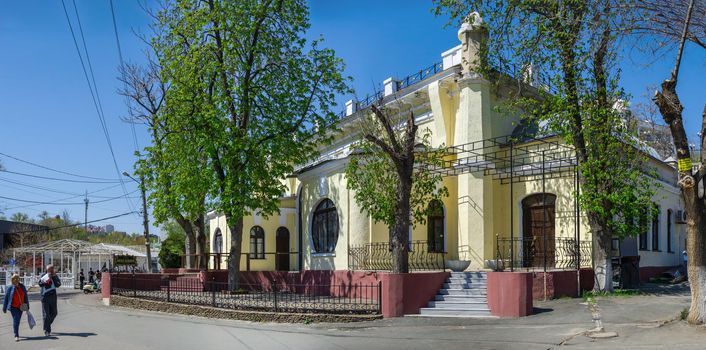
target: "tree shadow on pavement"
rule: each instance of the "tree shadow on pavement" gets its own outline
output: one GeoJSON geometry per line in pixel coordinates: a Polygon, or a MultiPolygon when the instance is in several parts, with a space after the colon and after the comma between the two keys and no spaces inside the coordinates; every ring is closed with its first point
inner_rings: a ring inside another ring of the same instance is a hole
{"type": "Polygon", "coordinates": [[[84,338],[97,335],[96,333],[78,332],[73,333],[59,332],[55,332],[57,333],[52,333],[53,338],[55,335],[56,337],[63,336],[83,337],[84,338]]]}
{"type": "Polygon", "coordinates": [[[554,311],[555,310],[551,308],[547,308],[533,307],[533,315],[541,314],[542,313],[546,313],[554,311]]]}

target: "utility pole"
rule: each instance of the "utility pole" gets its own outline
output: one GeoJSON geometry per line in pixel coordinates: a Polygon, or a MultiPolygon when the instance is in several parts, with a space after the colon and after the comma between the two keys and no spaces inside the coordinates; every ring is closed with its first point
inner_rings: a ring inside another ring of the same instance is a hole
{"type": "Polygon", "coordinates": [[[138,183],[141,191],[143,211],[143,221],[145,241],[146,251],[146,257],[148,266],[147,268],[149,272],[153,272],[152,269],[151,248],[149,230],[149,224],[147,207],[146,194],[146,189],[144,183],[144,175],[140,175],[140,181],[137,180],[130,175],[126,172],[122,172],[124,176],[128,177],[137,183],[138,183]]]}
{"type": "Polygon", "coordinates": [[[88,232],[87,227],[87,216],[89,200],[87,196],[87,189],[86,191],[84,200],[85,204],[85,212],[84,225],[84,229],[87,233],[88,232]]]}
{"type": "Polygon", "coordinates": [[[144,175],[140,175],[140,186],[142,199],[143,209],[143,220],[145,240],[146,252],[146,256],[148,264],[148,271],[153,273],[152,269],[151,248],[149,230],[149,224],[147,208],[146,195],[146,190],[144,184],[144,175]]]}

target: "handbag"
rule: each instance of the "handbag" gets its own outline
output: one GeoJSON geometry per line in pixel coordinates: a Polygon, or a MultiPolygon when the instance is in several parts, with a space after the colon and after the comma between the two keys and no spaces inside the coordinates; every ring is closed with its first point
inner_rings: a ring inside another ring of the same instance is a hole
{"type": "Polygon", "coordinates": [[[30,311],[29,310],[29,308],[28,304],[24,303],[20,305],[20,310],[24,312],[30,311]]]}
{"type": "Polygon", "coordinates": [[[34,329],[33,328],[36,324],[35,318],[34,318],[32,314],[28,309],[27,313],[27,317],[28,323],[30,329],[34,329]]]}

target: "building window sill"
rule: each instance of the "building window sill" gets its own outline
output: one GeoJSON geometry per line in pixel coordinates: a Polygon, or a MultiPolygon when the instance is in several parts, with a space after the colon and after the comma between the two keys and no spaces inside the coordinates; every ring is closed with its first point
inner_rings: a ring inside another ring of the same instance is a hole
{"type": "Polygon", "coordinates": [[[639,251],[651,251],[645,248],[640,248],[639,251]]]}
{"type": "Polygon", "coordinates": [[[266,258],[264,257],[258,257],[250,256],[249,259],[252,260],[266,260],[266,258]]]}
{"type": "Polygon", "coordinates": [[[654,252],[663,252],[660,250],[651,250],[654,252]]]}
{"type": "Polygon", "coordinates": [[[313,258],[324,257],[335,257],[337,253],[333,252],[325,252],[323,253],[311,253],[311,257],[313,258]]]}
{"type": "Polygon", "coordinates": [[[670,251],[668,250],[669,255],[670,254],[674,254],[675,252],[674,251],[670,251]]]}

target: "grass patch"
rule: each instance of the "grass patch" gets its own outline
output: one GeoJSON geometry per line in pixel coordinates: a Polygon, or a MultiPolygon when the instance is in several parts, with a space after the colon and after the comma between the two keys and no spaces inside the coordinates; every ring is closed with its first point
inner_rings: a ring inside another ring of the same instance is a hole
{"type": "Polygon", "coordinates": [[[682,321],[686,320],[688,318],[689,312],[689,308],[685,308],[680,312],[679,319],[682,321]]]}
{"type": "Polygon", "coordinates": [[[612,292],[608,292],[604,291],[599,292],[591,291],[587,291],[582,294],[582,297],[584,301],[598,297],[628,297],[635,296],[644,294],[640,290],[632,289],[616,289],[612,292]]]}
{"type": "Polygon", "coordinates": [[[648,281],[649,283],[662,284],[670,284],[674,280],[673,278],[659,277],[650,277],[648,281]]]}

